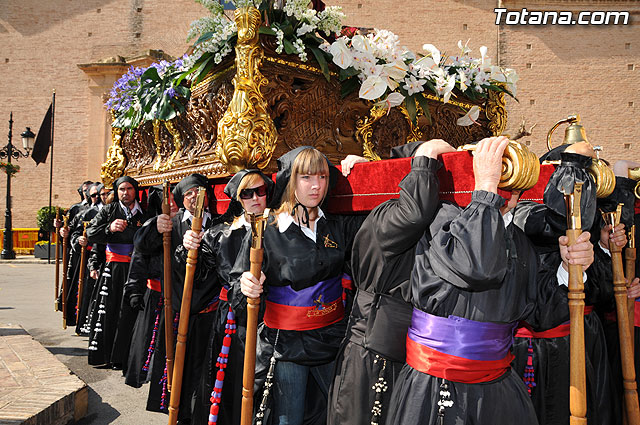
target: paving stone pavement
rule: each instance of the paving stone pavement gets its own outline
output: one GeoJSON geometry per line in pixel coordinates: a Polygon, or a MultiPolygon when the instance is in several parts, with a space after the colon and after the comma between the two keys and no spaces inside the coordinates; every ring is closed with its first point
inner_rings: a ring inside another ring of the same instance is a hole
{"type": "MultiPolygon", "coordinates": [[[[63,367],[67,378],[87,383],[87,414],[76,425],[122,424],[158,425],[167,423],[167,415],[145,411],[148,384],[138,389],[126,386],[120,371],[90,367],[87,363],[87,338],[75,335],[73,328],[62,329],[62,313],[54,311],[54,281],[55,265],[26,256],[19,256],[17,260],[0,260],[0,324],[1,330],[0,343],[0,412],[8,397],[15,391],[23,391],[25,401],[32,399],[34,404],[52,402],[54,396],[47,391],[65,387],[61,385],[51,389],[27,390],[28,386],[39,380],[46,383],[55,376],[61,378],[63,367]],[[16,351],[28,351],[22,356],[38,363],[48,356],[56,359],[63,364],[56,367],[41,366],[36,373],[26,373],[27,367],[16,360],[16,351]],[[27,344],[36,344],[42,350],[39,354],[27,344]],[[12,366],[10,374],[1,362],[10,362],[12,366]],[[18,383],[23,384],[22,389],[17,388],[18,383]],[[11,344],[4,342],[8,336],[11,344]]],[[[56,423],[52,422],[25,422],[21,419],[4,419],[0,415],[0,425],[12,425],[22,423],[56,423]]],[[[57,409],[69,409],[70,398],[46,413],[54,417],[57,409]]]]}

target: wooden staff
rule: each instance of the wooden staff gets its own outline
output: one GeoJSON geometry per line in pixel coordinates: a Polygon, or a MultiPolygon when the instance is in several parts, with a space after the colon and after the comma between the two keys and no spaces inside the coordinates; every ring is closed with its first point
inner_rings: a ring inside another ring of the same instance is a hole
{"type": "Polygon", "coordinates": [[[68,216],[64,215],[64,227],[66,236],[63,239],[63,256],[62,289],[61,302],[62,306],[63,322],[63,329],[66,329],[67,325],[66,321],[67,317],[66,302],[66,298],[68,290],[68,286],[67,277],[69,257],[68,246],[69,233],[68,222],[68,216]]]}
{"type": "MultiPolygon", "coordinates": [[[[172,263],[171,236],[171,231],[163,232],[163,247],[164,287],[164,305],[165,327],[165,342],[167,377],[167,388],[170,393],[172,388],[174,354],[173,347],[173,328],[172,291],[171,281],[172,273],[171,267],[172,263]]],[[[163,185],[163,194],[162,213],[170,216],[171,212],[169,186],[169,182],[165,181],[163,185]]]]}
{"type": "MultiPolygon", "coordinates": [[[[78,284],[77,303],[76,315],[77,319],[81,310],[84,285],[86,275],[87,261],[87,247],[81,246],[81,254],[79,276],[78,284]]],[[[83,221],[83,236],[86,240],[87,236],[87,227],[90,221],[83,221]]]]}
{"type": "Polygon", "coordinates": [[[59,261],[60,253],[59,232],[58,234],[59,229],[57,225],[60,219],[60,209],[58,206],[56,209],[56,227],[54,227],[55,231],[55,242],[56,246],[55,251],[55,284],[54,303],[54,307],[55,311],[59,311],[58,301],[59,289],[59,273],[60,263],[59,261]]]}
{"type": "MultiPolygon", "coordinates": [[[[584,324],[584,294],[583,267],[578,264],[569,264],[568,302],[570,315],[570,425],[587,425],[586,415],[587,411],[585,357],[584,324]]],[[[573,246],[582,232],[580,203],[582,190],[582,183],[575,183],[573,193],[565,193],[565,202],[567,210],[567,227],[566,235],[569,241],[568,246],[573,246]]]]}
{"type": "MultiPolygon", "coordinates": [[[[611,253],[614,292],[616,307],[622,368],[625,410],[629,425],[640,425],[640,409],[638,405],[637,385],[635,379],[635,370],[633,354],[633,349],[631,344],[627,290],[623,267],[621,248],[610,239],[609,244],[609,249],[611,253]]],[[[620,223],[621,207],[621,203],[615,212],[602,212],[605,223],[612,225],[612,229],[620,223]]]]}
{"type": "MultiPolygon", "coordinates": [[[[177,422],[180,401],[183,371],[190,314],[194,275],[196,270],[198,251],[197,249],[191,249],[188,253],[180,314],[173,372],[173,383],[170,399],[168,425],[175,425],[177,422]]],[[[202,226],[205,195],[205,188],[199,187],[196,203],[196,207],[192,223],[191,230],[197,233],[201,231],[202,226]]]]}
{"type": "MultiPolygon", "coordinates": [[[[625,267],[627,283],[627,289],[635,278],[636,257],[635,234],[635,225],[632,225],[628,233],[628,243],[625,249],[625,267]]],[[[632,355],[634,355],[634,331],[635,325],[634,321],[635,317],[635,299],[627,299],[628,306],[630,337],[630,343],[632,350],[632,355]]]]}
{"type": "MultiPolygon", "coordinates": [[[[260,304],[260,297],[254,298],[247,298],[247,317],[245,350],[243,374],[242,404],[241,411],[241,425],[251,425],[253,416],[253,392],[255,376],[256,347],[257,341],[257,327],[260,304]]],[[[263,238],[270,209],[266,209],[261,217],[254,214],[249,214],[252,230],[252,245],[250,251],[250,273],[259,280],[261,275],[261,270],[263,258],[263,238]]]]}

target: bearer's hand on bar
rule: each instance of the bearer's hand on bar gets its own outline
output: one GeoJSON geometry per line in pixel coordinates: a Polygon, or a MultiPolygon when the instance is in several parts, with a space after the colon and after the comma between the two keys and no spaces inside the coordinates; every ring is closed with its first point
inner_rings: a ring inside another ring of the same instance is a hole
{"type": "Polygon", "coordinates": [[[364,163],[369,161],[365,158],[360,156],[354,155],[349,155],[341,161],[341,169],[342,173],[346,178],[349,175],[354,165],[358,163],[364,163]]]}
{"type": "Polygon", "coordinates": [[[595,152],[592,146],[587,142],[580,142],[569,145],[564,152],[571,153],[576,153],[585,156],[596,158],[595,152]]]}
{"type": "Polygon", "coordinates": [[[479,142],[474,152],[473,163],[473,168],[475,180],[475,186],[474,190],[482,190],[490,192],[497,193],[497,189],[502,173],[502,159],[503,153],[509,142],[508,138],[501,136],[499,137],[493,137],[484,139],[479,142]]]}
{"type": "Polygon", "coordinates": [[[632,161],[624,160],[619,160],[614,163],[612,168],[616,176],[628,177],[628,172],[629,168],[640,167],[640,163],[632,161]]]}
{"type": "Polygon", "coordinates": [[[187,250],[195,249],[199,249],[201,240],[202,240],[203,232],[197,233],[191,230],[187,230],[183,238],[183,245],[187,250]]]}
{"type": "Polygon", "coordinates": [[[81,235],[78,239],[78,244],[82,246],[82,247],[86,247],[88,243],[88,241],[86,237],[82,236],[81,235]]]}
{"type": "Polygon", "coordinates": [[[69,233],[69,229],[64,227],[61,227],[59,231],[60,236],[63,238],[67,237],[67,236],[69,233]]]}
{"type": "Polygon", "coordinates": [[[640,297],[640,278],[635,278],[632,282],[630,286],[628,288],[628,298],[634,299],[640,297]]]}
{"type": "Polygon", "coordinates": [[[240,287],[243,294],[249,298],[258,298],[263,291],[263,284],[266,278],[266,277],[262,271],[261,272],[260,280],[258,280],[251,272],[247,271],[242,274],[240,281],[240,287]]]}
{"type": "Polygon", "coordinates": [[[590,232],[582,232],[575,242],[572,246],[568,246],[569,240],[567,236],[561,236],[559,239],[559,245],[562,261],[563,268],[568,271],[570,265],[581,265],[585,271],[594,261],[594,255],[593,246],[590,241],[590,232]]]}
{"type": "Polygon", "coordinates": [[[608,250],[609,248],[609,240],[613,241],[618,247],[623,247],[626,245],[627,241],[624,224],[620,223],[611,233],[612,225],[606,225],[601,229],[600,240],[600,245],[604,248],[608,250]]]}
{"type": "Polygon", "coordinates": [[[90,277],[95,280],[98,280],[99,276],[99,271],[97,270],[90,270],[90,277]]]}
{"type": "Polygon", "coordinates": [[[441,154],[449,152],[455,152],[455,148],[442,139],[433,139],[428,141],[421,144],[416,151],[415,154],[416,157],[421,156],[426,156],[435,159],[441,154]]]}
{"type": "Polygon", "coordinates": [[[115,219],[111,224],[109,228],[112,233],[119,232],[121,232],[125,230],[127,226],[127,221],[123,219],[115,219]]]}
{"type": "Polygon", "coordinates": [[[157,229],[159,233],[171,232],[172,228],[172,223],[171,218],[169,215],[165,214],[159,214],[157,220],[157,229]]]}

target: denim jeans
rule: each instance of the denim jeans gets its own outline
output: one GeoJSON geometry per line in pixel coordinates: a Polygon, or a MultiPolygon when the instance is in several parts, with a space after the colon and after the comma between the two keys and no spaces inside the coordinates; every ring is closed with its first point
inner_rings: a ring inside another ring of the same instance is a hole
{"type": "Polygon", "coordinates": [[[326,402],[329,388],[333,376],[335,361],[322,365],[312,367],[301,365],[291,362],[277,361],[275,369],[274,413],[275,419],[274,425],[302,425],[305,411],[305,400],[308,377],[310,373],[315,380],[326,402]]]}

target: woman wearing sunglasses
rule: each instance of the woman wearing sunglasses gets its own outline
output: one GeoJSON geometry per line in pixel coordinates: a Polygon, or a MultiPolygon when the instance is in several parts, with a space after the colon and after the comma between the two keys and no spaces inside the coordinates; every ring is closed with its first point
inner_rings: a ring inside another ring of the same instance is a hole
{"type": "MultiPolygon", "coordinates": [[[[256,370],[257,378],[267,369],[271,355],[276,359],[273,395],[273,424],[290,425],[302,424],[309,409],[308,401],[321,402],[321,413],[315,418],[322,423],[326,415],[327,395],[337,352],[345,332],[345,309],[343,301],[343,274],[347,269],[353,238],[362,221],[361,217],[331,216],[323,211],[321,206],[338,172],[321,152],[311,147],[300,147],[279,158],[274,203],[278,208],[271,216],[264,235],[264,256],[261,279],[256,279],[249,271],[249,245],[245,244],[232,274],[233,289],[239,283],[242,294],[234,293],[233,303],[247,305],[244,296],[256,298],[265,292],[264,322],[259,331],[256,370]],[[307,388],[317,388],[320,394],[313,398],[307,388]]],[[[254,400],[262,400],[259,394],[254,400]]]]}
{"type": "Polygon", "coordinates": [[[209,337],[205,366],[192,417],[193,424],[206,424],[210,422],[220,424],[239,424],[241,408],[246,312],[243,307],[231,308],[227,295],[229,288],[228,278],[246,235],[251,233],[250,226],[247,214],[262,214],[267,205],[274,184],[271,179],[258,170],[250,169],[241,171],[234,175],[225,188],[224,192],[231,200],[228,210],[219,224],[202,233],[198,234],[190,230],[185,233],[182,246],[178,248],[176,255],[186,266],[186,257],[189,249],[198,249],[199,253],[194,285],[203,284],[210,280],[219,280],[222,284],[218,314],[209,337]],[[226,357],[228,360],[223,367],[217,365],[218,360],[226,357]]]}

